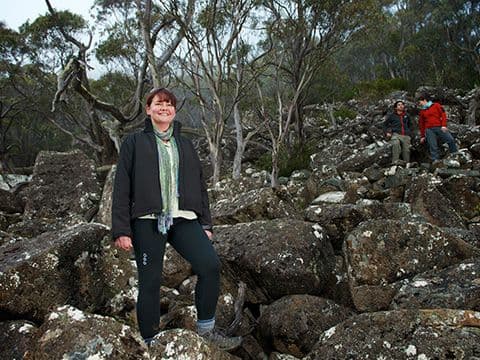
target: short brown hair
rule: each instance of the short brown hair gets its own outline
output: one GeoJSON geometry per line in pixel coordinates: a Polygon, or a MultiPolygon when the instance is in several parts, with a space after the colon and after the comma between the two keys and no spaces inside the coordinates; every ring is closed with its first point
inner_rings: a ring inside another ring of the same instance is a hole
{"type": "Polygon", "coordinates": [[[405,105],[405,102],[402,100],[398,100],[394,102],[393,107],[395,110],[397,106],[400,102],[401,103],[405,105]]]}
{"type": "Polygon", "coordinates": [[[176,109],[176,106],[177,100],[175,96],[172,92],[165,88],[154,88],[147,94],[146,99],[146,106],[150,106],[153,100],[156,96],[158,96],[160,101],[166,101],[170,102],[176,109]]]}

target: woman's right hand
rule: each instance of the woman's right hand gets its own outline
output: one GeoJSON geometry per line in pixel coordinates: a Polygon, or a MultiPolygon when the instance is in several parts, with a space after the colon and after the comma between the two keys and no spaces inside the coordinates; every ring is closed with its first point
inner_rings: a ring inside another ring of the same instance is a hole
{"type": "Polygon", "coordinates": [[[132,241],[131,237],[127,236],[120,236],[115,240],[114,245],[117,247],[127,251],[132,249],[133,245],[132,246],[132,241]]]}

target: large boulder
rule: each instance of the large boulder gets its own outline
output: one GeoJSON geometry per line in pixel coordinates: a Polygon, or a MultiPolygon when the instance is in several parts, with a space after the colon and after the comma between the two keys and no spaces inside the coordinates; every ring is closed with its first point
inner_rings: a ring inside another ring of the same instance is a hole
{"type": "Polygon", "coordinates": [[[1,212],[10,213],[22,213],[23,211],[23,207],[21,203],[18,198],[17,198],[13,192],[6,190],[0,189],[0,210],[1,212]]]}
{"type": "Polygon", "coordinates": [[[92,223],[84,223],[55,232],[45,233],[33,239],[23,239],[0,247],[0,310],[17,318],[23,318],[41,321],[52,306],[62,305],[67,303],[98,311],[102,309],[109,299],[128,285],[129,280],[134,274],[126,254],[117,253],[117,249],[112,249],[108,241],[109,231],[104,225],[92,223]]]}
{"type": "Polygon", "coordinates": [[[353,149],[347,146],[339,139],[335,139],[330,142],[320,151],[316,153],[311,156],[310,166],[315,172],[327,166],[333,167],[338,164],[338,162],[343,160],[347,158],[353,154],[353,149]]]}
{"type": "Polygon", "coordinates": [[[351,318],[325,331],[312,351],[304,360],[347,359],[452,359],[474,359],[480,357],[480,313],[471,311],[440,309],[430,310],[401,310],[362,314],[351,318]]]}
{"type": "Polygon", "coordinates": [[[392,298],[395,293],[389,285],[403,279],[412,277],[420,273],[433,269],[441,269],[454,264],[459,263],[465,259],[480,256],[480,250],[470,245],[461,239],[432,224],[391,220],[373,220],[361,224],[347,236],[344,246],[344,252],[346,259],[353,300],[357,309],[363,311],[369,311],[387,308],[392,298]]]}
{"type": "Polygon", "coordinates": [[[331,204],[325,203],[321,205],[313,205],[308,207],[305,211],[305,219],[312,222],[316,222],[324,228],[335,250],[338,252],[342,249],[343,242],[346,235],[362,222],[372,219],[386,219],[405,220],[420,219],[420,217],[413,213],[409,204],[403,203],[381,203],[377,201],[372,201],[364,204],[331,204]]]}
{"type": "Polygon", "coordinates": [[[407,202],[411,204],[413,211],[422,215],[430,223],[443,227],[465,227],[464,221],[455,209],[451,201],[438,190],[438,186],[443,183],[441,179],[430,174],[425,173],[413,178],[406,190],[405,197],[407,202]]]}
{"type": "Polygon", "coordinates": [[[258,171],[253,168],[247,168],[242,174],[242,176],[238,179],[225,178],[214,184],[214,187],[208,190],[210,202],[213,204],[218,201],[224,199],[232,199],[240,193],[246,193],[252,190],[257,190],[261,188],[266,188],[270,187],[270,176],[266,170],[258,171]]]}
{"type": "Polygon", "coordinates": [[[160,358],[164,360],[193,359],[233,360],[239,358],[221,350],[216,346],[211,344],[194,332],[186,329],[172,329],[170,330],[162,331],[154,337],[154,340],[148,352],[155,358],[160,358]]]}
{"type": "Polygon", "coordinates": [[[334,267],[334,259],[332,246],[320,228],[314,227],[309,223],[297,220],[279,219],[281,220],[262,221],[217,227],[214,243],[224,266],[229,269],[232,275],[246,283],[249,289],[256,294],[257,300],[264,299],[274,300],[286,295],[299,293],[317,295],[322,293],[328,286],[331,280],[330,275],[334,267]]]}
{"type": "Polygon", "coordinates": [[[395,309],[406,308],[426,309],[427,308],[447,308],[480,311],[480,258],[476,258],[469,261],[464,262],[439,270],[435,270],[420,274],[410,279],[403,281],[404,285],[402,285],[392,302],[391,308],[395,309]]]}
{"type": "Polygon", "coordinates": [[[32,345],[32,341],[37,331],[37,326],[33,323],[21,320],[14,321],[0,322],[0,332],[2,335],[2,341],[0,341],[0,359],[24,359],[24,355],[28,349],[30,349],[32,345]]]}
{"type": "Polygon", "coordinates": [[[460,175],[454,176],[444,180],[442,183],[437,186],[438,190],[448,199],[457,213],[465,219],[470,219],[476,216],[480,215],[480,211],[478,207],[480,203],[480,172],[478,177],[464,176],[460,175]]]}
{"type": "Polygon", "coordinates": [[[121,323],[112,318],[87,313],[70,306],[62,306],[47,315],[44,322],[40,327],[37,333],[34,345],[27,355],[27,359],[45,360],[78,359],[149,359],[146,346],[138,333],[128,326],[121,323]]]}
{"type": "Polygon", "coordinates": [[[348,318],[351,314],[350,310],[327,299],[309,295],[290,295],[282,298],[274,302],[263,309],[259,320],[259,328],[263,339],[274,349],[280,352],[290,354],[299,357],[305,356],[310,351],[320,335],[326,330],[348,318]]]}
{"type": "Polygon", "coordinates": [[[369,145],[360,151],[356,152],[344,160],[338,163],[337,168],[339,172],[352,171],[361,171],[369,166],[373,163],[375,163],[381,166],[387,166],[391,161],[391,148],[390,144],[380,141],[378,141],[369,145]]]}
{"type": "Polygon", "coordinates": [[[245,193],[238,193],[233,198],[220,200],[212,206],[212,215],[214,224],[231,224],[247,222],[258,220],[281,218],[292,218],[299,217],[290,198],[289,200],[285,193],[271,188],[262,188],[249,191],[245,193]]]}
{"type": "Polygon", "coordinates": [[[8,231],[28,237],[36,236],[46,231],[55,230],[82,222],[91,220],[97,209],[101,191],[97,178],[94,162],[81,151],[75,151],[63,153],[42,151],[37,155],[31,182],[28,186],[21,190],[19,195],[25,203],[24,220],[10,227],[8,231]]]}

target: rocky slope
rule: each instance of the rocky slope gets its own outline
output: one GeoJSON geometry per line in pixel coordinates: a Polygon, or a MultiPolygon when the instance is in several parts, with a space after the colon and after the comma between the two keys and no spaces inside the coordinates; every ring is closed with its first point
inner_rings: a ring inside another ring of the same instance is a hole
{"type": "Polygon", "coordinates": [[[219,325],[226,328],[241,313],[241,322],[230,331],[245,338],[242,347],[231,354],[216,349],[194,333],[196,315],[193,303],[193,291],[196,279],[189,265],[171,248],[167,249],[161,300],[164,315],[157,344],[148,350],[137,332],[134,307],[137,292],[134,263],[130,255],[112,247],[109,236],[111,191],[115,166],[106,178],[102,191],[93,163],[81,152],[39,154],[32,177],[26,186],[2,185],[0,193],[0,325],[3,334],[0,343],[0,358],[57,359],[236,359],[480,359],[480,166],[480,129],[461,124],[460,105],[451,100],[446,110],[455,115],[449,127],[455,134],[460,153],[432,167],[422,147],[414,145],[411,164],[390,165],[390,145],[384,141],[381,126],[384,113],[397,97],[406,94],[398,94],[386,100],[366,107],[355,103],[349,105],[359,114],[355,119],[338,122],[336,127],[322,126],[312,117],[307,124],[308,137],[317,139],[317,151],[312,157],[310,167],[281,180],[282,185],[276,189],[269,188],[268,173],[248,168],[240,181],[224,179],[210,190],[215,227],[214,244],[222,261],[222,289],[217,315],[219,325]]]}

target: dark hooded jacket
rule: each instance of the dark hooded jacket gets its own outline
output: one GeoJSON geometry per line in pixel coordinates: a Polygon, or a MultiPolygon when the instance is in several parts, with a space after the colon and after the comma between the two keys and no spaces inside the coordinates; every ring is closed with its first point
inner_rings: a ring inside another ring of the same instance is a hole
{"type": "MultiPolygon", "coordinates": [[[[128,135],[123,142],[120,151],[114,183],[112,205],[112,233],[113,239],[123,235],[132,237],[131,224],[132,220],[141,216],[154,213],[159,214],[162,210],[162,202],[159,175],[159,157],[151,118],[146,118],[144,130],[128,135]]],[[[178,178],[179,204],[179,209],[194,211],[204,229],[212,230],[212,224],[206,185],[202,172],[201,164],[192,142],[180,134],[181,125],[178,121],[173,122],[174,129],[173,134],[177,144],[179,155],[179,174],[178,178]]]]}
{"type": "Polygon", "coordinates": [[[411,132],[412,125],[410,117],[407,113],[397,114],[396,112],[392,112],[386,119],[383,125],[383,129],[385,133],[396,133],[401,135],[412,136],[412,130],[411,132]]]}

